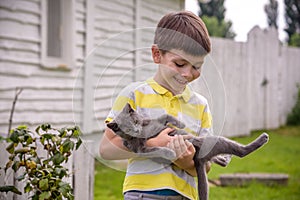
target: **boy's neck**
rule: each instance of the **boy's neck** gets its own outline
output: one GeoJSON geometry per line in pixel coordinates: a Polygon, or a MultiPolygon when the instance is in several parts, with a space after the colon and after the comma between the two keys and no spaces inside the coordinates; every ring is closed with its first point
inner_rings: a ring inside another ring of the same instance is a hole
{"type": "Polygon", "coordinates": [[[175,96],[183,93],[184,89],[181,91],[176,91],[169,87],[168,84],[164,83],[165,82],[161,80],[163,80],[160,74],[161,73],[156,73],[153,79],[155,80],[153,81],[156,81],[159,85],[163,87],[169,91],[175,96]]]}

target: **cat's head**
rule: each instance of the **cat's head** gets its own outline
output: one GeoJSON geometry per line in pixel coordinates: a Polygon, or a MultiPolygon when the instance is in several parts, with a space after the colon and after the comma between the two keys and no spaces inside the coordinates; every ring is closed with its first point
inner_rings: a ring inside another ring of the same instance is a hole
{"type": "Polygon", "coordinates": [[[128,136],[137,137],[141,136],[142,132],[143,119],[141,115],[140,115],[131,107],[129,103],[127,103],[122,110],[115,118],[112,122],[108,123],[107,127],[111,129],[118,135],[124,138],[127,138],[128,136]]]}

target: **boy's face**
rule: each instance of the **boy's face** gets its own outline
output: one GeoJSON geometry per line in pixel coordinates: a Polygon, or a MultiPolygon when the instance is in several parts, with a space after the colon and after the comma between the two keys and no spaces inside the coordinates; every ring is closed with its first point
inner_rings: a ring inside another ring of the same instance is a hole
{"type": "Polygon", "coordinates": [[[195,56],[188,54],[181,50],[174,49],[163,53],[160,51],[156,45],[153,45],[152,50],[152,56],[155,63],[160,65],[157,73],[154,78],[158,83],[170,91],[175,95],[183,92],[187,84],[198,78],[201,74],[201,69],[204,62],[205,55],[201,56],[195,56]]]}

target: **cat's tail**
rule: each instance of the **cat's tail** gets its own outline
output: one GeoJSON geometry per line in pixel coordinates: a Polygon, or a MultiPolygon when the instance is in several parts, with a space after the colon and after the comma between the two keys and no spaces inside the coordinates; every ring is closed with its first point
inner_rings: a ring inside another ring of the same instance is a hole
{"type": "Polygon", "coordinates": [[[198,191],[199,199],[202,200],[208,200],[209,191],[208,184],[207,176],[206,171],[205,162],[201,162],[195,161],[198,163],[195,163],[197,173],[198,187],[198,191]]]}
{"type": "Polygon", "coordinates": [[[241,154],[237,156],[242,157],[247,156],[249,154],[261,147],[268,142],[269,138],[269,135],[267,133],[263,133],[258,137],[254,140],[254,141],[244,147],[246,148],[242,149],[244,150],[240,152],[241,154]]]}

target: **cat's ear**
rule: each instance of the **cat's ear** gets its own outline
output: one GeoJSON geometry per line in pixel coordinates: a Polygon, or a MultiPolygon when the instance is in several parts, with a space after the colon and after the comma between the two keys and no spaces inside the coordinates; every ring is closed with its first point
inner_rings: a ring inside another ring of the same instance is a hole
{"type": "Polygon", "coordinates": [[[124,109],[125,109],[127,113],[133,113],[134,111],[134,110],[128,102],[127,104],[126,104],[124,109]]]}
{"type": "Polygon", "coordinates": [[[117,123],[113,122],[111,122],[107,124],[107,127],[113,130],[114,131],[118,130],[118,128],[119,128],[117,123]]]}

